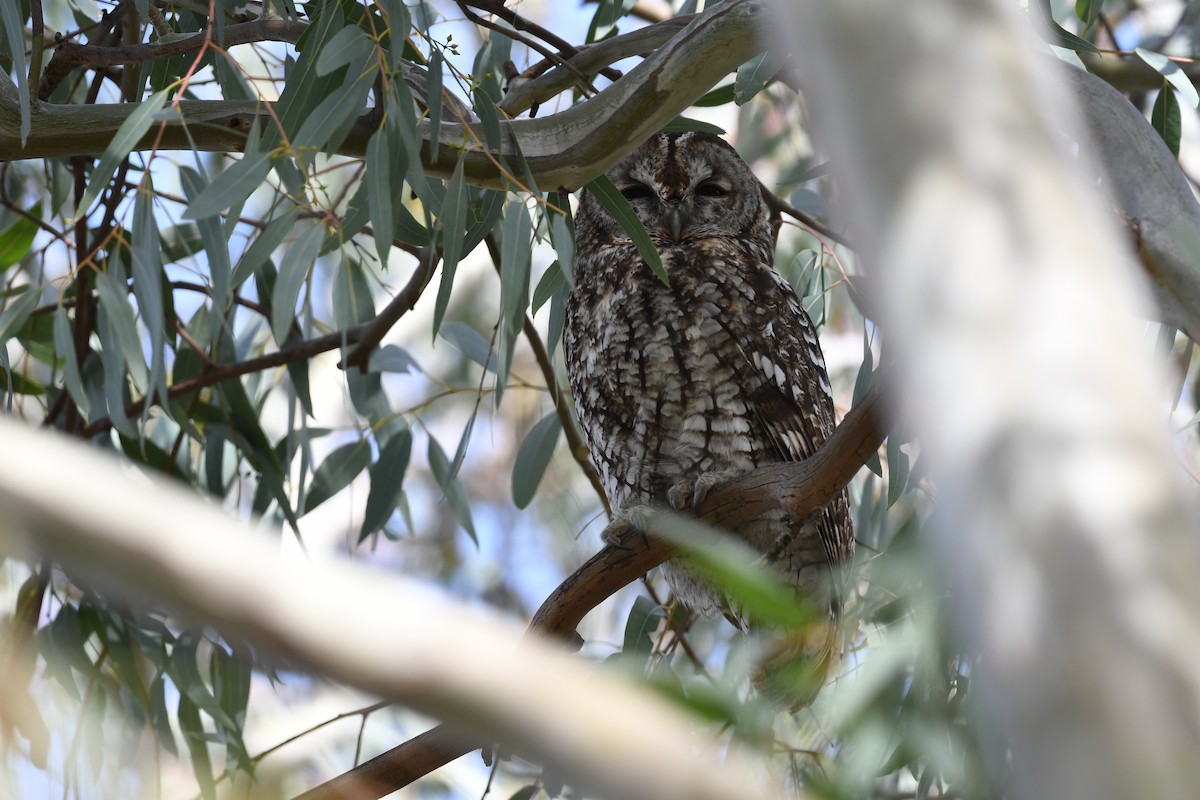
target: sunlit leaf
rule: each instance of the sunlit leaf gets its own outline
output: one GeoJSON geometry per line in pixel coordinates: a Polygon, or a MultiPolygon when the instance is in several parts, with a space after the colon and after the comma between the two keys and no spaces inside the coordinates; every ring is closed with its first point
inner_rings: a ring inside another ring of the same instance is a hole
{"type": "Polygon", "coordinates": [[[1188,76],[1176,62],[1161,54],[1140,48],[1136,48],[1135,52],[1144,61],[1163,76],[1170,85],[1177,89],[1188,104],[1194,109],[1200,107],[1200,95],[1188,76]]]}

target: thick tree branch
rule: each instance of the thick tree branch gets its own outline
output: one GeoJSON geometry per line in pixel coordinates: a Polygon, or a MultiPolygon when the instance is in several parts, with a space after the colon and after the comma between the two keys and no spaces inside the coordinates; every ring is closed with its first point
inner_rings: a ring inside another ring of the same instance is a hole
{"type": "MultiPolygon", "coordinates": [[[[688,26],[622,78],[590,100],[548,117],[502,123],[502,144],[497,152],[485,152],[474,145],[463,154],[465,176],[474,184],[504,189],[507,179],[497,165],[499,158],[517,162],[519,152],[539,186],[574,189],[584,184],[693,103],[719,81],[761,49],[758,38],[767,0],[739,0],[718,5],[699,15],[688,26]]],[[[11,79],[0,77],[0,160],[101,154],[135,105],[63,106],[37,102],[32,111],[32,130],[27,147],[21,147],[19,101],[11,79]]],[[[179,103],[179,115],[163,124],[158,148],[239,152],[245,136],[256,119],[262,127],[275,124],[257,103],[227,101],[186,101],[179,103]]],[[[481,125],[441,122],[438,158],[427,163],[429,173],[444,177],[451,175],[465,143],[485,140],[481,125]]],[[[379,121],[366,113],[356,121],[339,153],[360,156],[379,121]]],[[[137,147],[145,148],[160,135],[158,125],[137,147]]],[[[429,139],[428,121],[422,120],[422,137],[429,139]]]]}
{"type": "MultiPolygon", "coordinates": [[[[881,445],[885,437],[884,408],[885,382],[877,378],[876,383],[850,412],[823,446],[807,460],[770,465],[711,489],[698,511],[700,520],[718,527],[731,527],[767,509],[783,505],[793,517],[801,520],[833,499],[881,445]]],[[[575,650],[581,645],[576,629],[587,614],[607,598],[676,554],[675,546],[659,538],[629,536],[621,547],[607,546],[581,566],[544,601],[529,624],[528,631],[564,641],[575,650]]],[[[486,737],[443,724],[301,795],[295,800],[374,800],[408,785],[437,768],[487,743],[486,737]]],[[[609,526],[614,532],[628,524],[618,520],[609,526]]]]}

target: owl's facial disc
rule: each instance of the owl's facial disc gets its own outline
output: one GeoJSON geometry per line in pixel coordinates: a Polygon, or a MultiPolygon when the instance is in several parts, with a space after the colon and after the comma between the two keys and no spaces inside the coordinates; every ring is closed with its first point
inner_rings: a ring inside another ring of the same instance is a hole
{"type": "Polygon", "coordinates": [[[729,181],[723,178],[709,177],[695,184],[684,184],[681,191],[670,191],[652,179],[645,181],[632,178],[620,188],[621,193],[631,205],[651,234],[655,234],[673,244],[680,244],[711,215],[708,209],[700,206],[720,206],[731,191],[729,181]]]}

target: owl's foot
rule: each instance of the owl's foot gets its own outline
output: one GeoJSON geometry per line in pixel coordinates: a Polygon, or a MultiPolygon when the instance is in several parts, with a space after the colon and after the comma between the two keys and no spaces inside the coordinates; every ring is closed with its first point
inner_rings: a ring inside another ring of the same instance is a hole
{"type": "Polygon", "coordinates": [[[674,484],[668,491],[668,501],[673,509],[682,513],[697,513],[701,504],[712,489],[742,474],[735,471],[716,471],[702,473],[694,479],[685,479],[674,484]]]}
{"type": "Polygon", "coordinates": [[[624,550],[643,549],[648,546],[648,540],[645,532],[646,528],[645,514],[650,511],[650,506],[635,506],[621,511],[605,528],[601,533],[601,538],[604,543],[615,548],[624,550]]]}

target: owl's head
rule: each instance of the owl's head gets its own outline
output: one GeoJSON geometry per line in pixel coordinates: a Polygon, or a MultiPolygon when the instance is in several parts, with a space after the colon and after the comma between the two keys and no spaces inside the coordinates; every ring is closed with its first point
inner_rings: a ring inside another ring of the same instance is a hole
{"type": "MultiPolygon", "coordinates": [[[[733,148],[717,136],[701,132],[663,132],[655,135],[608,170],[606,174],[630,204],[659,248],[667,248],[689,242],[718,237],[752,235],[756,226],[765,226],[767,211],[755,176],[733,148]]],[[[581,197],[577,224],[596,227],[602,238],[619,239],[628,238],[620,226],[587,191],[581,197]]]]}

